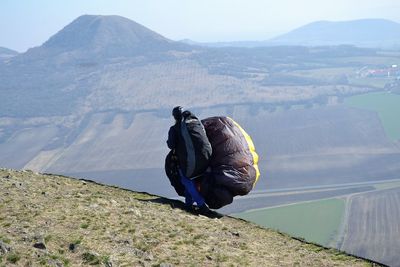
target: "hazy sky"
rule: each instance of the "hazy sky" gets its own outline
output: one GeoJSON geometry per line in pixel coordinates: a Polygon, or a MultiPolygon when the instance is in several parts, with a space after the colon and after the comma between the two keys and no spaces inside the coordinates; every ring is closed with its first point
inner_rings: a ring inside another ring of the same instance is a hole
{"type": "Polygon", "coordinates": [[[265,40],[303,25],[318,20],[328,20],[335,21],[368,18],[386,18],[400,23],[400,0],[394,0],[230,0],[0,0],[0,46],[10,48],[21,52],[33,46],[38,46],[77,17],[83,14],[120,15],[133,20],[173,40],[180,40],[186,38],[204,42],[250,40],[265,40]]]}

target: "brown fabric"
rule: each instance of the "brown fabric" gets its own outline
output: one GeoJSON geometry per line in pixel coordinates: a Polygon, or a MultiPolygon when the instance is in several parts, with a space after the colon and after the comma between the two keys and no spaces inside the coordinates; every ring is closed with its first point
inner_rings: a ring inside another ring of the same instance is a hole
{"type": "Polygon", "coordinates": [[[241,131],[230,118],[224,117],[212,117],[202,120],[202,121],[213,150],[213,153],[210,162],[210,166],[215,179],[215,185],[222,185],[229,189],[233,195],[246,195],[252,188],[256,178],[256,171],[253,166],[253,157],[244,136],[241,131]]]}

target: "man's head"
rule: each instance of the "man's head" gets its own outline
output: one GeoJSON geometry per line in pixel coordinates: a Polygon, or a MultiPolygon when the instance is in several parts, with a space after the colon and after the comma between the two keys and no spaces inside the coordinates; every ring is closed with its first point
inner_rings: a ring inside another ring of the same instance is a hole
{"type": "Polygon", "coordinates": [[[173,108],[172,113],[173,116],[176,121],[180,121],[182,118],[182,108],[181,106],[177,106],[173,108]]]}

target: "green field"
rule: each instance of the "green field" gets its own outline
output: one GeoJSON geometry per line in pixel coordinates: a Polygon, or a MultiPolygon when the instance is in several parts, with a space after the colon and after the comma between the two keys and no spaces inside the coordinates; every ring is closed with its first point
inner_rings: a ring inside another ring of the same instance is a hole
{"type": "Polygon", "coordinates": [[[353,67],[338,67],[334,68],[318,68],[306,70],[298,70],[291,72],[292,74],[304,77],[313,78],[317,77],[318,78],[328,78],[340,75],[346,75],[357,72],[355,71],[357,70],[353,67]]]}
{"type": "Polygon", "coordinates": [[[397,63],[399,61],[397,57],[396,53],[386,53],[386,55],[376,56],[365,56],[343,57],[339,57],[331,61],[335,62],[340,65],[345,65],[357,63],[359,64],[370,65],[383,65],[390,66],[397,63]]]}
{"type": "Polygon", "coordinates": [[[329,199],[327,200],[323,200],[272,208],[263,209],[245,212],[233,216],[244,219],[266,227],[276,229],[294,236],[303,238],[309,241],[327,246],[331,240],[335,238],[344,213],[345,203],[343,200],[337,199],[329,199]]]}
{"type": "Polygon", "coordinates": [[[379,190],[390,189],[400,187],[400,181],[396,182],[382,183],[374,185],[375,189],[379,190]]]}
{"type": "Polygon", "coordinates": [[[385,85],[388,83],[393,81],[393,79],[392,78],[382,77],[349,77],[349,84],[351,85],[362,86],[373,87],[379,89],[384,89],[385,85]]]}
{"type": "Polygon", "coordinates": [[[345,104],[354,107],[377,111],[383,126],[388,137],[394,140],[400,139],[400,122],[399,118],[400,110],[400,95],[392,94],[384,92],[380,93],[370,93],[362,95],[353,96],[345,99],[345,104]]]}

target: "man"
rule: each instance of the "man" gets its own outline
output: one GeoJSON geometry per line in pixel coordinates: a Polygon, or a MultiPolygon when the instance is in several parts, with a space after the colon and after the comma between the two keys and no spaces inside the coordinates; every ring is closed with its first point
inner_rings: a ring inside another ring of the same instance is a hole
{"type": "Polygon", "coordinates": [[[195,183],[195,179],[200,179],[202,174],[208,166],[208,160],[211,155],[212,150],[204,129],[200,121],[189,111],[183,111],[181,106],[173,107],[172,114],[175,120],[175,124],[169,128],[167,144],[172,153],[171,160],[177,162],[178,168],[177,174],[180,179],[180,183],[184,186],[185,205],[185,209],[192,212],[199,212],[200,214],[207,215],[210,211],[205,203],[204,199],[199,192],[195,183]],[[192,204],[197,203],[197,210],[192,204]]]}
{"type": "Polygon", "coordinates": [[[207,118],[200,121],[189,111],[182,112],[182,107],[175,107],[172,113],[175,119],[175,125],[171,127],[167,143],[171,150],[166,157],[165,166],[166,174],[178,195],[185,196],[188,208],[195,202],[199,205],[207,208],[218,209],[231,203],[234,197],[240,195],[246,195],[255,187],[260,175],[258,164],[259,157],[255,150],[254,144],[251,138],[239,124],[229,117],[219,116],[207,118]]]}

